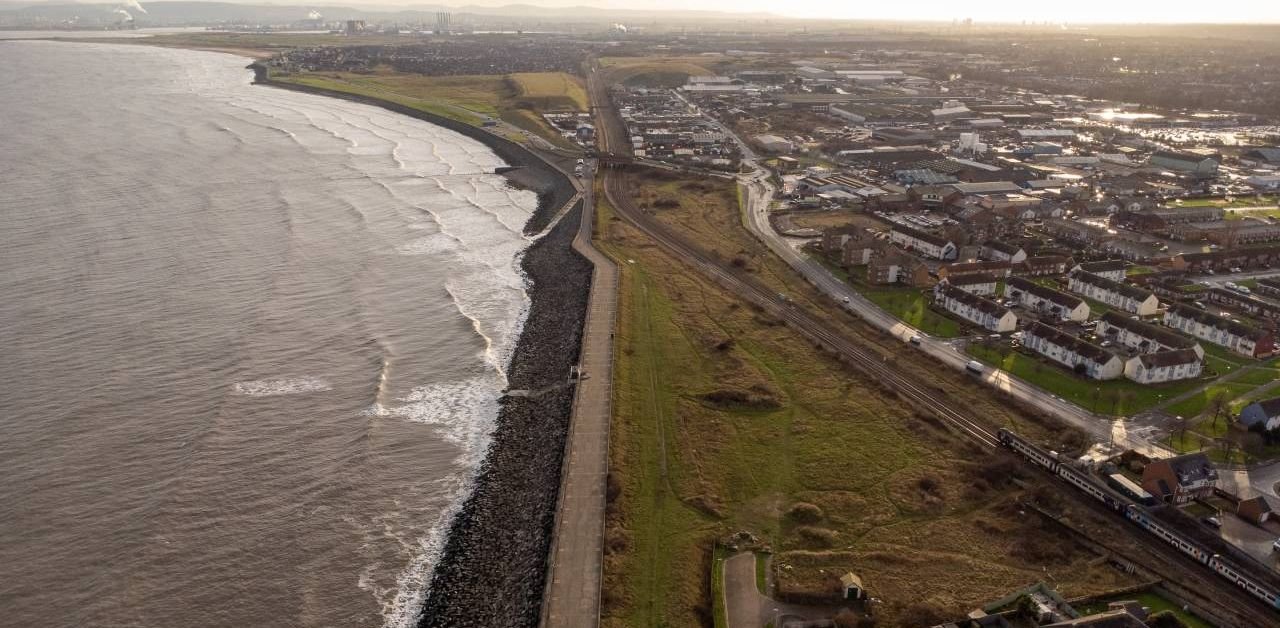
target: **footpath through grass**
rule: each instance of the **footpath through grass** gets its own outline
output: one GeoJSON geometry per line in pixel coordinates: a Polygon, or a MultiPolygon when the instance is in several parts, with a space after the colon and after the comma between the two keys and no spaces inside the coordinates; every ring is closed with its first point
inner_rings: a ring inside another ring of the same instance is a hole
{"type": "Polygon", "coordinates": [[[1138,413],[1204,385],[1205,380],[1186,380],[1160,385],[1142,385],[1122,377],[1107,381],[1096,381],[1077,374],[1057,364],[1041,360],[1003,345],[995,347],[980,343],[971,343],[967,350],[970,355],[984,363],[1007,371],[1013,375],[1089,410],[1101,413],[1126,416],[1138,413]]]}

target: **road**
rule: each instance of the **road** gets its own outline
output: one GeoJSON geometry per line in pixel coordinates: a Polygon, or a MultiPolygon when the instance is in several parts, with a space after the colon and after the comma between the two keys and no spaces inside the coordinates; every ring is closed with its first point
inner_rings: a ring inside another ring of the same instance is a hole
{"type": "MultiPolygon", "coordinates": [[[[789,327],[816,344],[830,350],[843,361],[885,386],[896,391],[905,402],[927,410],[984,448],[997,449],[999,445],[994,433],[985,423],[916,372],[906,372],[860,342],[830,328],[820,317],[772,290],[753,275],[723,262],[691,242],[680,233],[643,211],[628,194],[627,173],[624,168],[605,168],[602,175],[604,193],[620,218],[645,234],[666,251],[709,279],[782,321],[789,327]]],[[[1134,561],[1154,555],[1166,557],[1180,567],[1157,572],[1169,579],[1188,584],[1191,590],[1205,592],[1216,604],[1233,610],[1231,614],[1248,613],[1251,620],[1238,622],[1244,625],[1272,625],[1276,616],[1254,599],[1201,567],[1194,566],[1176,550],[1113,517],[1106,533],[1118,539],[1128,539],[1120,548],[1121,555],[1134,561]],[[1134,555],[1134,546],[1146,547],[1134,555]]],[[[622,154],[629,152],[625,130],[612,106],[607,89],[597,71],[588,75],[588,89],[597,119],[597,132],[604,152],[622,154]]],[[[1062,494],[1069,499],[1100,507],[1098,503],[1071,489],[1064,489],[1062,494]]],[[[1071,403],[1050,406],[1065,410],[1071,403]]],[[[1016,380],[1008,378],[1010,388],[1016,387],[1016,380]]],[[[1121,433],[1122,442],[1130,439],[1121,433]]],[[[903,325],[894,318],[893,325],[903,325]]]]}
{"type": "Polygon", "coordinates": [[[587,313],[584,325],[579,365],[581,375],[576,389],[564,461],[553,543],[548,560],[548,575],[541,625],[550,628],[575,628],[595,626],[599,623],[608,449],[612,391],[613,333],[616,314],[618,269],[612,261],[592,245],[594,209],[593,188],[578,186],[583,200],[583,214],[572,246],[594,265],[587,313]]]}

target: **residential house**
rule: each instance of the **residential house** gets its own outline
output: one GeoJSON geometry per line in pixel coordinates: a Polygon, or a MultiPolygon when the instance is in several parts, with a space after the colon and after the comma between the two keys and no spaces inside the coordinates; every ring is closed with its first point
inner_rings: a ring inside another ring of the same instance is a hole
{"type": "Polygon", "coordinates": [[[826,253],[833,253],[842,251],[845,243],[865,233],[858,227],[851,225],[828,228],[823,230],[821,244],[822,251],[826,253]]]}
{"type": "Polygon", "coordinates": [[[1212,222],[1222,221],[1225,216],[1225,210],[1220,207],[1209,205],[1207,206],[1163,207],[1148,210],[1148,214],[1159,218],[1167,225],[1212,222]]]}
{"type": "Polygon", "coordinates": [[[1204,453],[1192,453],[1171,458],[1154,460],[1148,463],[1143,472],[1141,486],[1154,497],[1163,501],[1175,504],[1183,504],[1194,500],[1211,497],[1218,478],[1217,471],[1204,453]]]}
{"type": "Polygon", "coordinates": [[[1280,321],[1280,305],[1268,300],[1261,299],[1251,295],[1216,287],[1207,291],[1207,300],[1212,303],[1224,306],[1256,318],[1266,319],[1273,322],[1280,321]]]}
{"type": "Polygon", "coordinates": [[[845,268],[869,264],[873,256],[882,252],[889,246],[886,241],[871,237],[858,238],[846,240],[842,246],[841,263],[845,268]]]}
{"type": "Polygon", "coordinates": [[[1237,353],[1252,357],[1265,357],[1274,353],[1274,338],[1272,334],[1184,304],[1172,303],[1163,317],[1165,325],[1205,341],[1225,347],[1237,353]]]}
{"type": "Polygon", "coordinates": [[[952,279],[970,274],[990,274],[999,279],[1008,278],[1011,274],[1012,267],[1009,262],[997,261],[981,261],[979,262],[961,262],[944,265],[939,268],[938,275],[940,279],[952,279]]]}
{"type": "Polygon", "coordinates": [[[1272,430],[1280,428],[1280,397],[1256,401],[1246,406],[1240,411],[1239,422],[1247,428],[1252,428],[1256,425],[1260,425],[1263,430],[1272,430]]]}
{"type": "Polygon", "coordinates": [[[1280,277],[1272,276],[1257,279],[1254,291],[1260,294],[1272,297],[1280,297],[1280,277]]]}
{"type": "Polygon", "coordinates": [[[919,258],[890,249],[881,254],[873,255],[867,266],[867,276],[870,283],[879,285],[894,284],[902,284],[914,287],[925,287],[931,283],[928,267],[919,258]]]}
{"type": "Polygon", "coordinates": [[[1008,309],[990,300],[950,285],[944,281],[934,288],[935,304],[956,316],[992,332],[1001,333],[1013,331],[1016,327],[1017,317],[1008,309]]]}
{"type": "Polygon", "coordinates": [[[1203,347],[1193,339],[1160,326],[1144,322],[1114,311],[1110,311],[1102,314],[1095,332],[1097,337],[1143,354],[1179,350],[1192,350],[1201,360],[1204,355],[1203,347]]]}
{"type": "Polygon", "coordinates": [[[951,286],[978,296],[990,296],[996,294],[997,282],[995,275],[988,273],[971,273],[950,278],[942,281],[951,286]]]}
{"type": "Polygon", "coordinates": [[[1109,279],[1084,271],[1075,271],[1068,277],[1068,286],[1071,291],[1112,307],[1141,316],[1152,316],[1156,314],[1159,306],[1159,301],[1153,293],[1138,287],[1109,279]]]}
{"type": "Polygon", "coordinates": [[[1089,246],[1095,245],[1111,237],[1107,229],[1083,222],[1058,219],[1050,219],[1045,221],[1042,227],[1043,231],[1057,239],[1080,245],[1089,246]]]}
{"type": "Polygon", "coordinates": [[[1240,500],[1236,505],[1236,515],[1252,524],[1260,526],[1270,519],[1273,513],[1272,507],[1268,500],[1267,496],[1259,494],[1252,497],[1248,497],[1240,500]]]}
{"type": "Polygon", "coordinates": [[[1036,283],[1020,277],[1014,277],[1007,280],[1005,287],[1005,296],[1016,301],[1024,309],[1044,315],[1052,316],[1054,320],[1083,322],[1089,318],[1089,306],[1082,299],[1036,283]]]}
{"type": "Polygon", "coordinates": [[[1020,264],[1014,266],[1014,274],[1023,276],[1040,277],[1062,275],[1074,266],[1074,260],[1069,257],[1057,255],[1042,255],[1044,256],[1029,257],[1020,264]]]}
{"type": "Polygon", "coordinates": [[[1112,239],[1103,242],[1096,247],[1098,251],[1121,258],[1130,262],[1143,263],[1151,261],[1157,258],[1161,252],[1154,245],[1130,240],[1112,239]]]}
{"type": "Polygon", "coordinates": [[[1122,260],[1115,259],[1090,262],[1084,262],[1076,265],[1072,270],[1075,271],[1085,271],[1114,281],[1121,282],[1125,281],[1126,277],[1126,263],[1122,260]]]}
{"type": "Polygon", "coordinates": [[[1130,359],[1125,363],[1124,373],[1127,378],[1141,384],[1152,384],[1200,377],[1203,367],[1201,357],[1195,351],[1188,349],[1176,349],[1141,354],[1130,359]]]}
{"type": "Polygon", "coordinates": [[[957,248],[955,244],[946,238],[901,225],[894,225],[890,233],[890,241],[908,250],[916,251],[922,255],[933,259],[946,260],[955,259],[957,252],[957,248]]]}
{"type": "Polygon", "coordinates": [[[1267,246],[1236,249],[1228,251],[1219,251],[1204,253],[1185,253],[1174,256],[1170,261],[1169,265],[1171,269],[1194,274],[1201,274],[1211,270],[1216,272],[1229,270],[1236,267],[1248,270],[1267,268],[1280,264],[1280,246],[1267,246]]]}
{"type": "Polygon", "coordinates": [[[1026,260],[1027,254],[1023,248],[1015,244],[1002,241],[990,240],[982,244],[982,255],[986,260],[1008,262],[1012,264],[1017,264],[1026,260]]]}
{"type": "Polygon", "coordinates": [[[1023,331],[1022,343],[1024,347],[1066,367],[1096,380],[1108,380],[1118,378],[1124,371],[1124,363],[1116,356],[1098,346],[1039,322],[1032,322],[1023,331]]]}

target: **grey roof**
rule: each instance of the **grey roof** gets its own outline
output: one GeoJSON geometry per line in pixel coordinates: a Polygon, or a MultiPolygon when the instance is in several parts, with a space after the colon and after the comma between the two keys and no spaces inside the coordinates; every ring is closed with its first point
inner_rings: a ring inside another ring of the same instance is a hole
{"type": "Polygon", "coordinates": [[[1123,270],[1126,268],[1125,260],[1115,259],[1110,260],[1106,260],[1091,262],[1084,262],[1079,265],[1081,269],[1095,274],[1108,271],[1123,270]]]}
{"type": "Polygon", "coordinates": [[[1023,188],[1015,183],[1007,181],[1001,182],[991,182],[961,183],[951,184],[950,187],[963,194],[987,194],[1004,193],[1021,192],[1023,188]]]}
{"type": "Polygon", "coordinates": [[[993,249],[1012,256],[1022,250],[1021,246],[1007,242],[994,240],[990,240],[983,243],[983,246],[993,249]]]}
{"type": "Polygon", "coordinates": [[[1208,479],[1209,480],[1216,479],[1218,473],[1204,453],[1191,453],[1164,460],[1170,465],[1180,483],[1184,484],[1208,479]]]}
{"type": "Polygon", "coordinates": [[[1024,331],[1024,335],[1030,335],[1044,339],[1050,343],[1058,346],[1067,348],[1080,355],[1098,364],[1103,364],[1118,358],[1101,347],[1093,344],[1067,333],[1039,322],[1031,322],[1024,331]]]}
{"type": "Polygon", "coordinates": [[[1225,330],[1235,336],[1247,338],[1256,341],[1267,336],[1268,332],[1240,323],[1234,322],[1228,319],[1194,307],[1178,303],[1170,304],[1169,312],[1177,316],[1194,320],[1202,324],[1225,330]]]}
{"type": "Polygon", "coordinates": [[[945,238],[932,234],[909,227],[903,225],[895,224],[891,230],[901,233],[913,238],[941,247],[951,242],[945,238]]]}
{"type": "Polygon", "coordinates": [[[1018,289],[1054,303],[1069,310],[1074,309],[1084,302],[1081,298],[1041,285],[1020,277],[1011,277],[1007,283],[1008,287],[1018,289]]]}
{"type": "Polygon", "coordinates": [[[1073,278],[1107,291],[1119,294],[1132,299],[1143,301],[1151,297],[1153,293],[1138,287],[1116,281],[1085,271],[1073,273],[1073,278]]]}
{"type": "Polygon", "coordinates": [[[1279,397],[1254,402],[1263,410],[1263,411],[1268,418],[1273,417],[1280,416],[1280,397],[1279,397]]]}
{"type": "Polygon", "coordinates": [[[1193,349],[1177,349],[1173,350],[1163,351],[1142,355],[1138,358],[1143,366],[1149,369],[1197,363],[1200,359],[1193,349]]]}
{"type": "Polygon", "coordinates": [[[987,272],[977,272],[973,273],[968,273],[946,279],[948,283],[955,286],[965,286],[995,283],[997,279],[994,274],[987,272]]]}
{"type": "Polygon", "coordinates": [[[944,286],[940,289],[946,297],[967,305],[985,313],[997,317],[1002,317],[1009,313],[1008,309],[990,300],[955,287],[951,286],[944,286]]]}
{"type": "Polygon", "coordinates": [[[1101,321],[1109,325],[1127,330],[1144,338],[1150,339],[1163,346],[1181,349],[1192,349],[1198,344],[1194,339],[1184,336],[1166,328],[1136,320],[1118,312],[1108,311],[1102,315],[1101,321]]]}

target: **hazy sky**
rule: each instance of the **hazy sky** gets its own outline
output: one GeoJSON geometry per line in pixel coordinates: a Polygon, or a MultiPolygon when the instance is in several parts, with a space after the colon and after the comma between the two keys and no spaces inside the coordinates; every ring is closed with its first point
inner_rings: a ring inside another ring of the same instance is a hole
{"type": "MultiPolygon", "coordinates": [[[[1091,22],[1280,22],[1280,0],[900,0],[545,0],[443,0],[442,5],[482,4],[490,6],[515,3],[550,6],[589,6],[637,9],[699,9],[729,11],[758,11],[798,17],[815,18],[829,17],[838,18],[947,20],[969,18],[981,21],[1020,22],[1026,20],[1082,23],[1091,22]]],[[[400,3],[396,0],[367,0],[381,4],[400,3]]]]}

